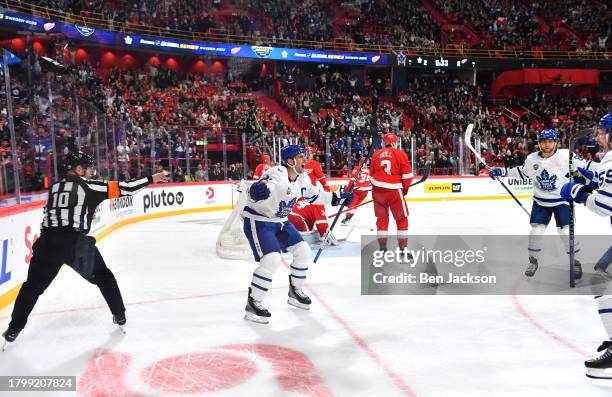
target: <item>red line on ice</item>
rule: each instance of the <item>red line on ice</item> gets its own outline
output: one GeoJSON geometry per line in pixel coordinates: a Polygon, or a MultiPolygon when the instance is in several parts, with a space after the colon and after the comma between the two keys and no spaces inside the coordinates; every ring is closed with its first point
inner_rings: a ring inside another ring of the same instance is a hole
{"type": "MultiPolygon", "coordinates": [[[[310,285],[307,289],[320,302],[329,313],[342,327],[351,337],[355,343],[371,357],[391,379],[402,392],[405,396],[416,397],[416,395],[412,390],[382,359],[367,343],[364,339],[359,336],[350,326],[347,321],[342,318],[310,285]]],[[[283,261],[284,267],[289,268],[289,264],[285,261],[283,261]]]]}
{"type": "Polygon", "coordinates": [[[574,345],[559,335],[550,330],[543,325],[532,316],[519,301],[517,294],[512,294],[512,300],[517,311],[523,316],[536,328],[556,341],[567,348],[582,356],[586,358],[592,358],[592,356],[578,347],[574,345]]]}
{"type": "Polygon", "coordinates": [[[371,347],[367,343],[364,339],[360,337],[340,315],[315,291],[310,287],[308,287],[309,292],[321,303],[330,314],[342,327],[350,335],[354,342],[372,358],[383,370],[406,396],[416,397],[416,395],[410,387],[393,371],[371,347]]]}

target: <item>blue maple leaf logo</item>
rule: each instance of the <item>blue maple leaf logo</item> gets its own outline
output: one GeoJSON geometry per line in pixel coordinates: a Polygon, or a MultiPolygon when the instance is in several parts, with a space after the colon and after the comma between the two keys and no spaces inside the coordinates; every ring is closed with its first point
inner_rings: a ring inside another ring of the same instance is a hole
{"type": "Polygon", "coordinates": [[[536,176],[537,182],[539,183],[541,190],[546,191],[555,191],[556,189],[557,176],[555,175],[550,175],[545,168],[540,175],[541,176],[536,176]]]}
{"type": "Polygon", "coordinates": [[[297,197],[296,197],[291,200],[287,202],[283,200],[281,200],[279,204],[279,208],[276,214],[276,217],[283,218],[288,216],[292,209],[295,205],[297,201],[297,197]]]}

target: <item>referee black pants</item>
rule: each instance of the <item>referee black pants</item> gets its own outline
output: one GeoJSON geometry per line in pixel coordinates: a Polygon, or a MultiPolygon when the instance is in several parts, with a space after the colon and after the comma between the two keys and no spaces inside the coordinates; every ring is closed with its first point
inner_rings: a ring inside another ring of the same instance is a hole
{"type": "MultiPolygon", "coordinates": [[[[107,267],[97,247],[92,245],[92,253],[93,265],[90,270],[85,272],[75,266],[75,250],[84,237],[82,234],[72,231],[44,231],[33,246],[33,254],[29,268],[27,279],[21,288],[16,299],[9,328],[16,330],[24,329],[28,318],[40,295],[46,290],[58,273],[62,265],[66,264],[72,267],[88,281],[99,288],[113,315],[124,314],[125,310],[122,297],[114,275],[107,267]]],[[[74,296],[76,301],[79,296],[74,296]]]]}

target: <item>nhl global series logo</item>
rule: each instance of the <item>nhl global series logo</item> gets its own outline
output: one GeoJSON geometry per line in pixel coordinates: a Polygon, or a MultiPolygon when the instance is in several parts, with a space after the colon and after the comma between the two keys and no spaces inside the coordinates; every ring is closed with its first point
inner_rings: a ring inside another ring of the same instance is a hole
{"type": "Polygon", "coordinates": [[[95,31],[95,29],[77,25],[74,25],[78,32],[82,35],[86,37],[91,36],[95,31]]]}
{"type": "Polygon", "coordinates": [[[252,50],[261,58],[268,58],[270,55],[272,51],[272,47],[256,46],[251,46],[252,50]]]}

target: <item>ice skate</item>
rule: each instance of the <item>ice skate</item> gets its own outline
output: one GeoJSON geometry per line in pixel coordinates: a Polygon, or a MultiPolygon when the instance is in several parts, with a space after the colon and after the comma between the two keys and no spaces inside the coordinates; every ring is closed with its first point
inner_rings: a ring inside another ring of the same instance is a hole
{"type": "Polygon", "coordinates": [[[586,376],[590,378],[601,379],[612,379],[612,341],[606,341],[598,348],[598,352],[605,351],[600,357],[586,361],[585,362],[585,366],[587,369],[586,376]]]}
{"type": "Polygon", "coordinates": [[[126,319],[125,314],[120,314],[122,315],[113,315],[113,323],[118,325],[118,326],[120,330],[123,334],[126,334],[126,330],[125,330],[124,326],[126,323],[126,319]]]}
{"type": "Polygon", "coordinates": [[[536,258],[532,257],[530,257],[529,260],[530,264],[526,270],[524,274],[528,277],[533,277],[536,272],[538,269],[538,262],[536,258]]]}
{"type": "Polygon", "coordinates": [[[4,339],[2,350],[3,352],[7,349],[8,344],[14,342],[18,336],[20,332],[20,330],[14,330],[10,328],[8,328],[3,334],[2,332],[2,336],[4,339]]]}
{"type": "Polygon", "coordinates": [[[292,277],[290,274],[289,279],[289,290],[288,295],[289,297],[287,303],[298,308],[306,310],[310,310],[311,299],[303,292],[301,288],[297,288],[293,285],[292,281],[292,277]]]}
{"type": "Polygon", "coordinates": [[[254,300],[251,295],[251,289],[249,286],[248,293],[248,297],[247,304],[245,308],[245,314],[244,319],[250,321],[262,324],[268,324],[271,313],[267,309],[262,306],[260,301],[254,300]]]}
{"type": "Polygon", "coordinates": [[[339,241],[336,238],[333,233],[328,233],[327,237],[322,243],[322,245],[336,246],[339,245],[339,241]]]}
{"type": "Polygon", "coordinates": [[[344,226],[348,226],[353,216],[349,214],[347,214],[347,215],[341,222],[342,225],[344,226]]]}

